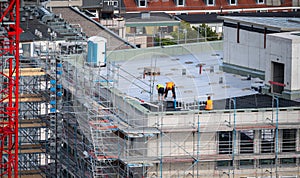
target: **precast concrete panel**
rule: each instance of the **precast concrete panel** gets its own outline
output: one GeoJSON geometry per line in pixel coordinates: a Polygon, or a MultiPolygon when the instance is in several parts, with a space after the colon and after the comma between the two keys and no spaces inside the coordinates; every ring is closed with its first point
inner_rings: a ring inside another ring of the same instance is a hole
{"type": "MultiPolygon", "coordinates": [[[[300,76],[300,58],[295,56],[296,57],[292,57],[293,61],[292,63],[292,67],[291,74],[294,74],[291,77],[291,81],[289,85],[290,85],[291,90],[299,90],[300,88],[300,81],[298,76],[300,76]]],[[[299,48],[298,50],[300,50],[299,48]]]]}
{"type": "Polygon", "coordinates": [[[148,140],[147,147],[147,156],[159,156],[161,152],[165,156],[173,156],[178,157],[183,156],[187,157],[199,154],[200,158],[202,156],[206,157],[210,155],[214,155],[217,154],[217,148],[218,146],[216,140],[216,132],[206,132],[204,133],[200,131],[200,133],[194,132],[182,132],[177,128],[178,132],[174,132],[164,133],[162,139],[162,143],[160,139],[160,135],[158,135],[158,139],[153,138],[148,140]],[[200,144],[199,151],[197,146],[199,142],[200,144]]]}
{"type": "Polygon", "coordinates": [[[293,90],[299,90],[300,88],[300,83],[299,78],[300,72],[299,74],[300,60],[300,56],[299,52],[300,48],[300,43],[298,42],[291,44],[291,53],[290,51],[292,63],[291,65],[290,76],[291,74],[290,89],[293,90]]]}
{"type": "Polygon", "coordinates": [[[235,53],[236,53],[236,51],[234,52],[233,53],[232,48],[234,48],[237,43],[236,34],[236,29],[227,27],[224,27],[224,32],[227,34],[223,36],[227,36],[226,42],[224,44],[224,48],[226,48],[229,50],[224,51],[224,62],[227,63],[232,63],[232,58],[233,58],[235,53]]]}
{"type": "Polygon", "coordinates": [[[254,40],[252,39],[251,38],[249,32],[244,30],[240,30],[239,35],[239,44],[244,45],[248,45],[249,44],[251,40],[254,40]]]}
{"type": "Polygon", "coordinates": [[[265,70],[261,68],[260,67],[259,65],[261,60],[264,60],[260,58],[260,52],[259,48],[258,48],[254,46],[249,46],[248,57],[248,63],[247,67],[250,68],[252,68],[260,70],[265,70]]]}
{"type": "Polygon", "coordinates": [[[231,42],[235,42],[236,44],[237,40],[237,29],[235,28],[231,28],[227,27],[224,29],[226,29],[228,37],[228,41],[231,42]]]}
{"type": "Polygon", "coordinates": [[[273,36],[267,36],[267,42],[268,40],[267,47],[267,61],[266,65],[265,80],[267,84],[268,82],[273,80],[272,67],[272,61],[275,62],[282,63],[281,48],[281,41],[275,37],[273,36]]]}
{"type": "Polygon", "coordinates": [[[236,52],[232,53],[234,54],[234,59],[232,64],[237,65],[239,65],[244,67],[248,67],[249,65],[249,46],[248,46],[244,44],[238,44],[234,47],[233,45],[232,50],[236,52]]]}
{"type": "Polygon", "coordinates": [[[238,45],[236,43],[232,43],[232,41],[229,45],[229,60],[225,62],[227,62],[231,64],[240,65],[240,61],[236,59],[240,58],[236,55],[238,54],[237,51],[240,50],[238,45]]]}
{"type": "Polygon", "coordinates": [[[227,63],[230,63],[230,28],[226,27],[224,27],[224,32],[223,30],[224,36],[223,34],[224,38],[223,40],[224,42],[223,41],[224,54],[223,61],[227,63]]]}
{"type": "Polygon", "coordinates": [[[266,69],[266,62],[267,60],[266,49],[259,48],[258,50],[259,52],[258,51],[259,55],[258,53],[259,56],[259,60],[260,58],[259,63],[259,69],[263,71],[267,70],[266,69]]]}
{"type": "Polygon", "coordinates": [[[264,42],[264,38],[263,34],[256,33],[243,30],[240,30],[239,35],[239,42],[238,44],[237,37],[237,30],[238,29],[225,27],[224,34],[225,32],[228,37],[228,41],[225,41],[224,46],[224,62],[248,68],[252,68],[258,70],[264,71],[265,69],[265,55],[264,42]]]}
{"type": "Polygon", "coordinates": [[[229,61],[230,63],[230,55],[229,48],[230,50],[229,45],[229,41],[228,40],[224,40],[223,43],[223,61],[228,63],[229,61]]]}
{"type": "Polygon", "coordinates": [[[248,39],[247,41],[249,46],[253,46],[259,48],[263,47],[263,45],[261,43],[263,38],[263,34],[252,32],[248,32],[248,39]]]}

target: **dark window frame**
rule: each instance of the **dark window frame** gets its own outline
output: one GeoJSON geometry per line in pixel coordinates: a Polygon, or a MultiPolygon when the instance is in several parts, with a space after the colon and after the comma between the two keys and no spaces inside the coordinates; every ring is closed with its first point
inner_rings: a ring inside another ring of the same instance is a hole
{"type": "Polygon", "coordinates": [[[261,147],[260,150],[261,153],[274,153],[275,151],[275,130],[273,129],[264,129],[260,131],[261,135],[260,136],[261,139],[260,146],[261,147]]]}
{"type": "Polygon", "coordinates": [[[218,153],[221,154],[232,154],[233,148],[233,132],[231,131],[222,131],[218,132],[218,153]]]}
{"type": "Polygon", "coordinates": [[[240,144],[240,150],[239,148],[240,154],[250,154],[254,153],[254,134],[255,134],[254,130],[247,130],[245,131],[241,131],[239,132],[240,138],[239,140],[240,144]],[[250,134],[249,132],[252,132],[252,135],[247,135],[246,132],[248,132],[250,134]],[[246,139],[248,137],[249,137],[252,136],[252,140],[250,137],[250,139],[246,139]],[[243,139],[244,137],[245,139],[243,139]]]}
{"type": "Polygon", "coordinates": [[[296,150],[296,146],[297,130],[295,129],[283,129],[282,132],[282,144],[281,151],[284,152],[295,152],[296,150]]]}

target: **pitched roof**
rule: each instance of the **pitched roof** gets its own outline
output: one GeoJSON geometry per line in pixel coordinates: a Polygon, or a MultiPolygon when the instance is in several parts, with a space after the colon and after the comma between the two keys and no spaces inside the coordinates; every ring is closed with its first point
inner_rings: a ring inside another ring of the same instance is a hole
{"type": "MultiPolygon", "coordinates": [[[[267,5],[266,3],[260,4],[256,4],[258,3],[254,0],[238,0],[236,5],[230,5],[228,0],[215,0],[215,5],[206,5],[204,0],[186,0],[184,6],[177,6],[173,0],[148,0],[147,5],[146,7],[138,7],[135,1],[136,0],[123,0],[126,8],[126,12],[145,11],[157,11],[170,13],[174,13],[182,11],[191,11],[191,13],[201,13],[199,12],[206,13],[204,11],[216,11],[220,12],[221,10],[225,11],[227,10],[232,11],[230,10],[236,9],[242,11],[243,11],[248,8],[263,8],[270,7],[268,8],[288,7],[292,7],[292,0],[287,0],[283,3],[281,5],[279,1],[277,1],[279,5],[275,6],[267,5]]],[[[253,9],[254,12],[257,9],[253,9]]]]}
{"type": "Polygon", "coordinates": [[[57,14],[61,14],[63,18],[71,24],[80,24],[81,27],[88,37],[95,36],[101,36],[107,39],[108,39],[107,46],[108,50],[123,49],[134,48],[135,46],[124,39],[120,37],[112,31],[98,22],[88,17],[88,16],[81,12],[77,9],[73,7],[59,7],[51,9],[57,14]]]}
{"type": "MultiPolygon", "coordinates": [[[[37,10],[39,9],[32,7],[34,8],[25,8],[21,11],[20,15],[21,14],[20,26],[23,31],[20,36],[20,41],[23,42],[33,41],[42,40],[47,40],[51,38],[50,33],[49,35],[48,30],[50,27],[46,24],[42,22],[42,18],[44,14],[38,13],[37,10]],[[41,36],[35,35],[36,31],[39,31],[41,34],[41,36]]],[[[58,39],[60,39],[64,37],[64,35],[57,32],[56,34],[58,39]]]]}

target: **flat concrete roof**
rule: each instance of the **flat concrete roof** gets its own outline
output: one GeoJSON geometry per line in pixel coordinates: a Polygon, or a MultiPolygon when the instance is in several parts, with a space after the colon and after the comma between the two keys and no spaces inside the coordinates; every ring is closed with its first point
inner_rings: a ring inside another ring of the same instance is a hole
{"type": "MultiPolygon", "coordinates": [[[[159,105],[158,96],[156,85],[159,84],[165,85],[165,83],[171,81],[175,83],[176,100],[179,104],[192,105],[191,109],[197,109],[198,102],[205,101],[209,95],[214,102],[214,110],[233,109],[233,97],[236,101],[236,109],[249,109],[272,108],[276,107],[275,99],[271,96],[260,94],[257,89],[261,86],[264,86],[264,81],[260,79],[247,76],[242,76],[224,72],[220,69],[223,64],[223,51],[212,50],[203,52],[180,55],[167,55],[164,53],[156,53],[145,55],[141,51],[141,54],[129,59],[121,59],[114,61],[116,67],[114,75],[117,82],[113,86],[126,95],[140,100],[142,105],[152,111],[157,111],[157,105],[159,105]],[[203,67],[200,69],[200,64],[203,67]],[[144,74],[150,71],[150,73],[144,74]]],[[[279,107],[299,107],[300,103],[291,100],[279,99],[279,107]]],[[[172,104],[173,100],[171,91],[169,91],[168,96],[164,101],[165,106],[172,104]]],[[[169,111],[175,110],[171,107],[169,111]]]]}
{"type": "MultiPolygon", "coordinates": [[[[222,65],[223,51],[208,51],[208,52],[180,55],[169,56],[162,54],[154,54],[150,57],[145,58],[142,54],[134,58],[115,61],[115,65],[119,67],[117,74],[118,82],[114,86],[125,94],[147,102],[155,102],[159,99],[155,85],[160,84],[165,85],[165,83],[171,81],[175,83],[177,100],[178,102],[192,103],[196,101],[205,101],[209,95],[215,100],[219,100],[228,98],[255,94],[257,91],[251,89],[251,85],[256,85],[262,81],[256,77],[248,81],[246,76],[241,76],[224,72],[220,70],[220,66],[222,65]],[[144,75],[144,71],[152,68],[157,74],[155,75],[144,75]],[[200,69],[200,65],[202,65],[202,69],[200,69]]],[[[171,100],[172,93],[169,91],[167,100],[171,100]]]]}
{"type": "Polygon", "coordinates": [[[294,31],[292,32],[286,32],[282,33],[268,34],[268,35],[277,37],[287,39],[292,40],[293,43],[300,43],[300,31],[294,31]]]}
{"type": "Polygon", "coordinates": [[[293,31],[300,30],[300,18],[286,17],[254,17],[230,16],[218,16],[219,19],[223,19],[226,22],[230,22],[237,23],[239,22],[245,24],[259,26],[263,27],[267,27],[276,29],[280,31],[293,31]]]}

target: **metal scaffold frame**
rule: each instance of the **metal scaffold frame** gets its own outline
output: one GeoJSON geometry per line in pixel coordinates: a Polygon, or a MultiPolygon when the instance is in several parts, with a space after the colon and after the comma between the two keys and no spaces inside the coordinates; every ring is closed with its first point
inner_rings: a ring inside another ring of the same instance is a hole
{"type": "Polygon", "coordinates": [[[38,65],[33,63],[20,63],[19,93],[19,150],[20,148],[19,157],[19,173],[21,176],[28,175],[43,175],[40,169],[41,165],[45,165],[45,131],[47,126],[45,116],[46,104],[45,106],[46,98],[46,85],[47,77],[45,73],[42,68],[33,68],[31,67],[38,65]]]}
{"type": "Polygon", "coordinates": [[[68,92],[72,95],[73,111],[79,125],[79,128],[85,138],[86,138],[87,142],[83,144],[83,150],[85,159],[90,166],[90,169],[85,174],[95,177],[115,176],[118,168],[118,156],[119,148],[118,143],[119,138],[113,133],[118,130],[112,121],[113,113],[110,105],[110,101],[106,101],[104,96],[99,93],[105,92],[105,87],[101,83],[109,80],[107,80],[100,75],[100,68],[94,67],[84,64],[85,62],[78,56],[73,59],[64,58],[64,70],[62,83],[66,90],[68,92]]]}
{"type": "Polygon", "coordinates": [[[1,88],[0,92],[1,96],[0,117],[0,137],[1,141],[0,150],[0,166],[1,170],[0,175],[1,177],[5,176],[10,177],[18,177],[18,93],[19,87],[18,83],[19,77],[19,36],[21,31],[20,28],[20,12],[19,14],[20,2],[17,0],[13,0],[9,1],[3,0],[0,3],[0,10],[1,15],[0,20],[2,25],[1,29],[0,40],[1,44],[0,51],[1,60],[2,60],[0,68],[1,82],[1,88]],[[8,73],[5,73],[5,69],[8,69],[8,73]]]}

